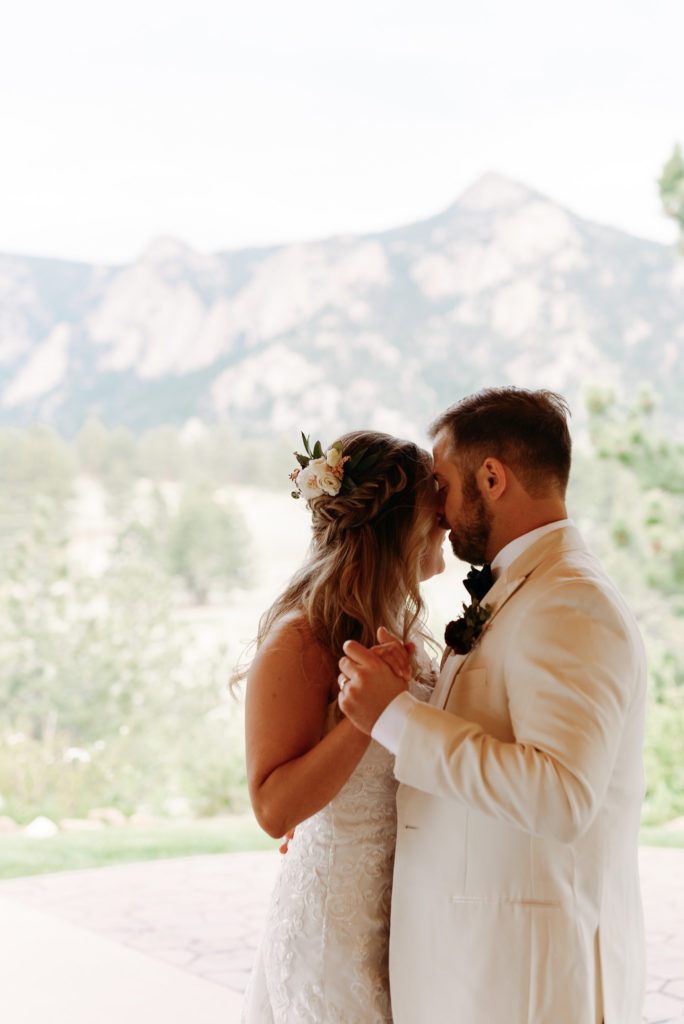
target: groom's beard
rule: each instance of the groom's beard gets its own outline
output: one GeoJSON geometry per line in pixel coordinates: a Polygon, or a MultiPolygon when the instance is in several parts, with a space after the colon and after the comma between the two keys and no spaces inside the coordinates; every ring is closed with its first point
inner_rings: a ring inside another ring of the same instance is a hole
{"type": "Polygon", "coordinates": [[[458,522],[449,523],[451,531],[449,537],[454,553],[460,560],[474,564],[482,564],[487,561],[486,556],[491,529],[492,515],[487,508],[474,478],[470,477],[463,482],[463,505],[458,522]]]}

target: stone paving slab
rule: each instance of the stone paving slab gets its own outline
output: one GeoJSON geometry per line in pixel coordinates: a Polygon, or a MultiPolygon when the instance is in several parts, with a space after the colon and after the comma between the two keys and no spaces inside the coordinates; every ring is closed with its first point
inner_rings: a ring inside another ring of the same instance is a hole
{"type": "MultiPolygon", "coordinates": [[[[269,894],[279,866],[279,854],[269,852],[202,856],[32,877],[0,883],[0,900],[39,912],[54,924],[61,921],[67,930],[61,942],[53,935],[53,959],[67,957],[76,933],[94,935],[111,946],[137,952],[136,971],[144,957],[150,965],[149,990],[158,986],[153,967],[166,966],[175,978],[190,976],[227,997],[223,1024],[238,1022],[236,1007],[245,986],[263,924],[269,894]]],[[[643,1024],[684,1024],[684,851],[644,847],[639,851],[647,935],[648,984],[643,1024]]],[[[149,1024],[152,1015],[125,1013],[126,1024],[149,1024]]],[[[11,941],[6,954],[0,957],[0,965],[12,961],[11,941]]],[[[215,1018],[198,1014],[192,1018],[207,1024],[215,1018]]],[[[43,1024],[42,1018],[26,1019],[25,1024],[43,1024]]],[[[156,1016],[169,1022],[191,1018],[156,1016]]],[[[80,1024],[80,1018],[70,1015],[62,1019],[80,1024]]],[[[59,1024],[54,1012],[44,1020],[59,1024]]],[[[97,1017],[97,1024],[109,1019],[97,1017]]]]}
{"type": "Polygon", "coordinates": [[[51,914],[46,914],[17,900],[0,896],[0,1020],[5,1024],[150,1024],[161,1021],[167,1024],[238,1024],[242,999],[237,993],[138,952],[101,934],[79,927],[51,914]]]}

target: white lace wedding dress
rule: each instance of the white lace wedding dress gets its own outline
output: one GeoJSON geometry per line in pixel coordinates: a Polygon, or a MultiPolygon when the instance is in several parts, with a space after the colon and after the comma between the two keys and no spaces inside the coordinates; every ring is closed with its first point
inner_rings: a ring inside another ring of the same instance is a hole
{"type": "MultiPolygon", "coordinates": [[[[242,1024],[392,1024],[388,972],[389,919],[396,826],[396,783],[393,773],[393,755],[373,740],[344,787],[326,807],[298,826],[283,860],[271,901],[263,939],[246,994],[242,1024]]],[[[411,692],[420,699],[428,700],[436,678],[434,667],[426,664],[422,682],[411,683],[411,692]]],[[[336,701],[329,705],[326,732],[340,720],[336,701]]]]}

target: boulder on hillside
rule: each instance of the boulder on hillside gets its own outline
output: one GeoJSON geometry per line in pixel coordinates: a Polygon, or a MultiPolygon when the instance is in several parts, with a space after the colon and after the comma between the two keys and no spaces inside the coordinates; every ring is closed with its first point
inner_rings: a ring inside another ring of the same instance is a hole
{"type": "Polygon", "coordinates": [[[39,839],[50,838],[58,833],[59,829],[56,823],[50,819],[44,816],[38,816],[24,828],[23,833],[26,836],[39,839]]]}
{"type": "Polygon", "coordinates": [[[121,826],[127,824],[128,819],[121,811],[114,807],[105,807],[103,808],[95,808],[90,811],[88,815],[89,820],[102,822],[103,824],[111,826],[121,826]]]}

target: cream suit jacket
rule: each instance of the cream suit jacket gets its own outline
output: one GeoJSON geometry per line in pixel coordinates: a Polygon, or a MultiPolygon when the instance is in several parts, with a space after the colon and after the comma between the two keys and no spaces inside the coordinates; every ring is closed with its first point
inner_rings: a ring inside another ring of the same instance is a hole
{"type": "Polygon", "coordinates": [[[494,610],[478,645],[464,658],[446,657],[438,685],[444,707],[416,704],[404,729],[394,769],[400,784],[390,952],[392,1004],[395,1024],[604,1024],[640,1024],[644,984],[644,944],[636,843],[644,788],[642,750],[646,684],[644,648],[631,614],[573,526],[545,534],[505,570],[484,600],[494,610]]]}

